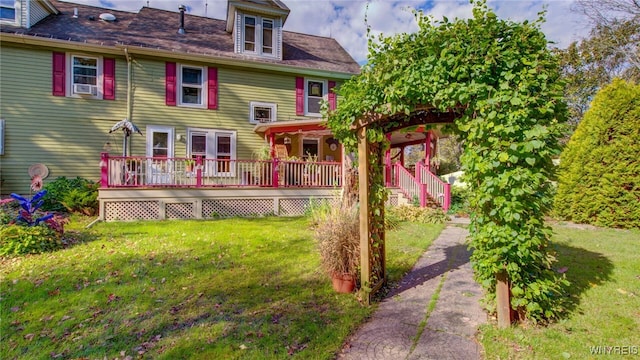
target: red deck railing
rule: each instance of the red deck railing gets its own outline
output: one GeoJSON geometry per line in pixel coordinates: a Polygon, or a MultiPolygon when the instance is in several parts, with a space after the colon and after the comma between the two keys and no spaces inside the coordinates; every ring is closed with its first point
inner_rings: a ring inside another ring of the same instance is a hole
{"type": "Polygon", "coordinates": [[[283,161],[278,159],[266,160],[203,159],[200,155],[194,159],[190,158],[160,158],[133,156],[112,156],[107,153],[101,153],[101,187],[106,188],[168,187],[312,187],[317,188],[340,187],[342,179],[341,164],[336,162],[283,161]]]}
{"type": "Polygon", "coordinates": [[[408,170],[399,163],[395,163],[390,170],[385,172],[388,184],[398,187],[411,201],[418,201],[421,207],[427,206],[427,197],[430,196],[446,211],[450,208],[451,196],[450,184],[443,181],[436,175],[429,171],[427,167],[421,163],[416,163],[415,176],[408,170]]]}

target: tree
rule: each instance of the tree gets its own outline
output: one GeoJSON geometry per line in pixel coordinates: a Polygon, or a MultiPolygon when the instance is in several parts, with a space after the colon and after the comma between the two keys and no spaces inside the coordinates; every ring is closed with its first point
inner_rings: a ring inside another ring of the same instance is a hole
{"type": "Polygon", "coordinates": [[[558,184],[558,190],[555,200],[555,210],[558,215],[568,220],[608,227],[631,228],[640,228],[640,85],[634,85],[618,78],[610,85],[602,89],[596,96],[591,107],[574,133],[561,156],[558,184]]]}
{"type": "MultiPolygon", "coordinates": [[[[562,87],[557,59],[547,47],[548,42],[540,28],[544,15],[536,21],[520,23],[498,19],[483,0],[474,4],[473,19],[435,21],[417,12],[419,30],[415,33],[381,37],[369,42],[369,61],[360,74],[345,82],[338,91],[341,96],[340,106],[334,111],[329,111],[327,123],[335,135],[349,150],[372,147],[371,153],[358,154],[368,163],[360,165],[369,171],[364,175],[371,180],[363,190],[369,198],[359,200],[367,202],[366,225],[383,224],[385,191],[382,181],[382,152],[387,146],[386,133],[421,123],[437,123],[445,119],[455,119],[455,129],[464,142],[462,165],[471,194],[470,203],[472,208],[470,234],[475,279],[487,290],[487,303],[495,305],[495,292],[498,279],[507,276],[512,296],[509,306],[523,317],[535,321],[544,321],[558,317],[562,312],[562,286],[567,283],[552,268],[553,258],[549,243],[551,229],[544,224],[545,211],[551,204],[550,179],[553,175],[552,157],[559,154],[559,125],[566,120],[566,107],[562,99],[562,87]]],[[[371,232],[368,246],[379,246],[384,237],[371,232]]]]}
{"type": "Polygon", "coordinates": [[[640,81],[640,3],[636,0],[605,0],[601,1],[579,0],[575,6],[576,10],[582,12],[591,20],[593,27],[589,37],[579,42],[574,42],[566,50],[557,50],[560,56],[563,73],[567,86],[565,91],[566,99],[571,111],[570,122],[574,125],[579,123],[597,91],[602,87],[608,84],[616,77],[636,81],[640,81]]]}

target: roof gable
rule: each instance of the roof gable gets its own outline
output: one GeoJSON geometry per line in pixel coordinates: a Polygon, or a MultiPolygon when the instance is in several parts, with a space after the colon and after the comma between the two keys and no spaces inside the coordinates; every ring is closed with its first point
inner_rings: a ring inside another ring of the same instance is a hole
{"type": "MultiPolygon", "coordinates": [[[[51,15],[29,29],[2,27],[0,32],[28,35],[40,38],[69,41],[76,44],[86,44],[115,47],[128,46],[153,50],[161,50],[165,53],[190,54],[235,60],[250,63],[262,63],[329,72],[352,74],[359,73],[360,67],[338,42],[330,38],[283,31],[283,59],[258,59],[234,53],[234,38],[226,30],[226,21],[193,15],[185,14],[185,35],[178,34],[180,23],[179,13],[147,7],[143,7],[139,12],[135,13],[52,0],[53,5],[60,11],[57,15],[51,15]],[[116,18],[114,22],[101,21],[99,15],[106,12],[113,14],[116,18]],[[74,8],[78,8],[78,18],[73,18],[74,8]]],[[[265,0],[274,4],[274,0],[265,0]]]]}

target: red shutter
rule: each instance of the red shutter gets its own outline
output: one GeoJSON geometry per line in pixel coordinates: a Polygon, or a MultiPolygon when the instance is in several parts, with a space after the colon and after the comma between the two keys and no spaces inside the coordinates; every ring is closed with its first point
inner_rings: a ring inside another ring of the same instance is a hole
{"type": "Polygon", "coordinates": [[[52,94],[55,96],[66,96],[65,75],[65,61],[66,57],[65,53],[53,52],[52,65],[52,94]]]}
{"type": "Polygon", "coordinates": [[[209,67],[208,70],[208,109],[214,110],[218,109],[218,79],[217,74],[218,76],[217,68],[213,67],[209,67]]]}
{"type": "Polygon", "coordinates": [[[296,77],[296,115],[300,116],[305,114],[304,113],[305,109],[304,102],[304,78],[300,77],[296,77]]]}
{"type": "Polygon", "coordinates": [[[329,109],[331,110],[335,110],[337,105],[336,99],[336,95],[334,91],[335,85],[336,87],[336,82],[334,81],[328,81],[328,95],[329,109]]]}
{"type": "Polygon", "coordinates": [[[103,100],[115,100],[115,59],[111,58],[104,58],[103,61],[103,100]]]}
{"type": "Polygon", "coordinates": [[[166,99],[166,105],[171,106],[176,106],[176,89],[177,85],[176,70],[176,63],[172,62],[166,62],[166,75],[165,79],[166,99]]]}

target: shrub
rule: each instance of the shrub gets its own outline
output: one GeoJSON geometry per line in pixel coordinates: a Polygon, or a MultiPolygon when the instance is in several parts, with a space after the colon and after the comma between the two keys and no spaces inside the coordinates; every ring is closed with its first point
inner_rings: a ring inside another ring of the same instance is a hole
{"type": "Polygon", "coordinates": [[[360,261],[359,216],[356,208],[348,208],[336,206],[315,215],[319,215],[313,219],[314,227],[314,236],[317,242],[320,254],[322,266],[329,275],[349,275],[357,279],[360,261]]]}
{"type": "Polygon", "coordinates": [[[449,218],[441,209],[427,208],[429,207],[422,208],[409,205],[401,205],[403,206],[389,207],[385,217],[390,217],[393,219],[397,219],[400,221],[405,221],[429,224],[445,223],[449,218]]]}
{"type": "Polygon", "coordinates": [[[458,215],[465,216],[469,215],[471,210],[470,208],[469,201],[470,192],[467,187],[455,186],[451,186],[451,204],[448,213],[458,215]]]}
{"type": "Polygon", "coordinates": [[[41,212],[40,208],[44,202],[43,197],[47,195],[47,190],[42,190],[29,199],[16,194],[11,194],[11,199],[2,200],[0,211],[0,256],[4,256],[28,254],[34,254],[57,249],[63,246],[64,225],[69,221],[61,215],[41,212]]]}
{"type": "Polygon", "coordinates": [[[89,180],[79,177],[72,179],[68,179],[65,177],[60,177],[44,186],[48,193],[44,198],[43,210],[54,211],[74,212],[81,213],[85,215],[95,215],[98,209],[98,190],[99,184],[89,180]]]}
{"type": "Polygon", "coordinates": [[[35,226],[22,226],[14,224],[8,225],[0,225],[0,256],[7,256],[29,254],[35,254],[62,248],[63,244],[59,233],[47,226],[43,224],[35,226]]]}
{"type": "Polygon", "coordinates": [[[640,86],[620,80],[614,80],[612,84],[602,89],[596,96],[562,154],[559,167],[558,186],[554,204],[555,213],[564,219],[580,223],[587,223],[603,227],[640,228],[640,165],[640,86]]]}

